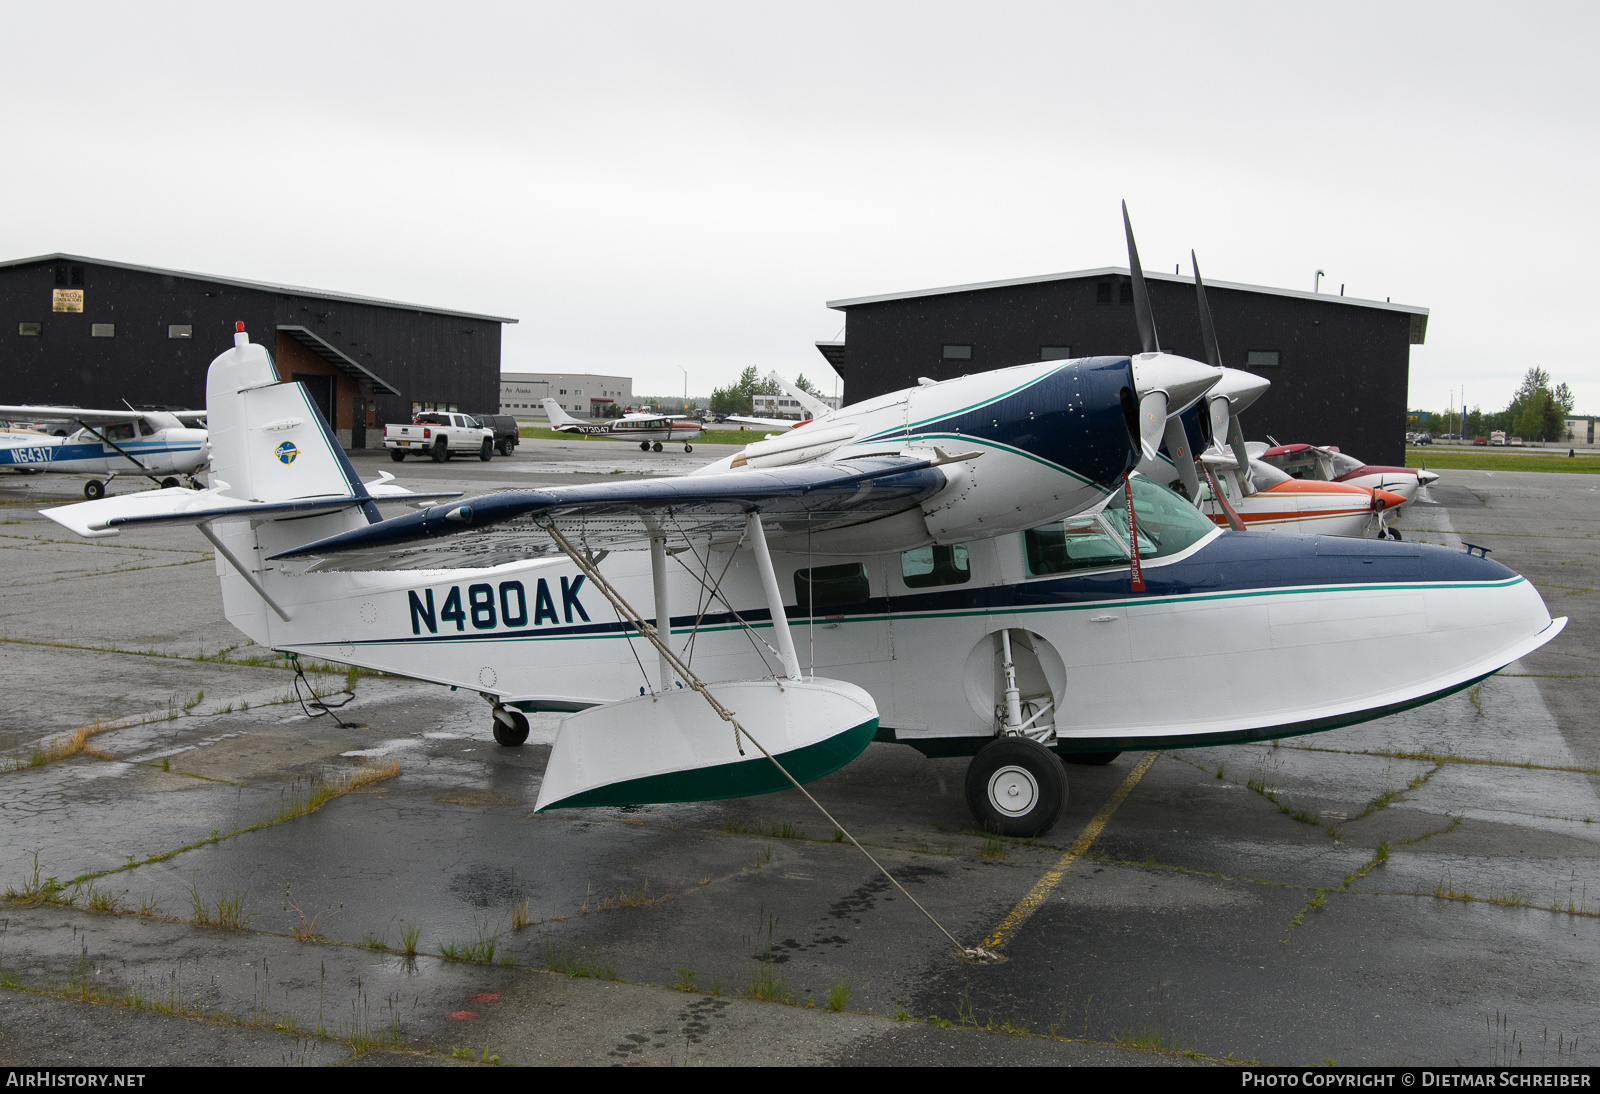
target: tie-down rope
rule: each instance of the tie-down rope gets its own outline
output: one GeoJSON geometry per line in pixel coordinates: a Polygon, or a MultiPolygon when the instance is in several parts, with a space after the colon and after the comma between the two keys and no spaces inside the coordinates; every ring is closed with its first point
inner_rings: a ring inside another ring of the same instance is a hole
{"type": "MultiPolygon", "coordinates": [[[[823,814],[951,943],[963,959],[980,962],[993,959],[995,955],[980,947],[965,947],[929,912],[905,888],[787,769],[758,739],[739,723],[734,712],[726,708],[710,691],[708,687],[658,634],[655,628],[646,622],[587,558],[555,527],[552,519],[542,515],[536,521],[620,614],[624,615],[690,685],[703,696],[718,716],[733,725],[736,745],[741,735],[749,739],[795,788],[823,814]]],[[[788,625],[786,619],[776,615],[774,626],[788,625]]]]}

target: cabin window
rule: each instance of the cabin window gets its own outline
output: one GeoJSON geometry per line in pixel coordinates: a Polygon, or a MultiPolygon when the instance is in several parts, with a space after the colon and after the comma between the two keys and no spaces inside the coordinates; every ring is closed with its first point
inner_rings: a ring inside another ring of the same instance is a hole
{"type": "Polygon", "coordinates": [[[870,599],[870,590],[866,567],[861,563],[846,564],[798,570],[794,576],[796,602],[803,610],[820,609],[838,605],[860,603],[870,599]]]}
{"type": "Polygon", "coordinates": [[[943,359],[950,360],[971,360],[973,347],[969,344],[944,344],[942,354],[943,359]]]}
{"type": "Polygon", "coordinates": [[[1248,350],[1246,356],[1245,367],[1274,367],[1281,365],[1280,351],[1274,350],[1248,350]]]}
{"type": "Polygon", "coordinates": [[[1038,359],[1042,361],[1057,360],[1067,360],[1072,358],[1072,347],[1068,345],[1046,345],[1040,347],[1038,359]]]}
{"type": "MultiPolygon", "coordinates": [[[[136,437],[135,426],[129,422],[94,427],[100,438],[114,442],[132,441],[136,437]]],[[[90,433],[90,438],[94,440],[94,435],[90,433]]]]}
{"type": "Polygon", "coordinates": [[[967,583],[971,578],[968,549],[964,544],[926,546],[902,553],[902,574],[908,588],[924,588],[967,583]]]}
{"type": "Polygon", "coordinates": [[[1122,544],[1099,517],[1091,515],[1076,517],[1024,532],[1025,559],[1029,576],[1042,576],[1126,565],[1128,560],[1122,544]]]}
{"type": "MultiPolygon", "coordinates": [[[[1132,481],[1139,536],[1139,548],[1142,559],[1158,558],[1181,552],[1215,530],[1215,524],[1175,492],[1142,476],[1135,476],[1132,481]]],[[[1120,490],[1114,492],[1102,511],[1102,516],[1125,544],[1129,539],[1125,493],[1120,490]]]]}
{"type": "Polygon", "coordinates": [[[153,436],[156,431],[152,425],[145,419],[140,419],[138,423],[139,432],[141,436],[153,436]]]}

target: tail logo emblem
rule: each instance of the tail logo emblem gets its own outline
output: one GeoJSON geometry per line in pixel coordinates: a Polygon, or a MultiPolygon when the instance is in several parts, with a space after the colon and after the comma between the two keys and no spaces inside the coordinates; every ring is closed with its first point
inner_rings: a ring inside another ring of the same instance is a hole
{"type": "Polygon", "coordinates": [[[291,441],[284,441],[275,450],[275,454],[279,461],[285,465],[291,465],[299,454],[297,447],[291,441]]]}

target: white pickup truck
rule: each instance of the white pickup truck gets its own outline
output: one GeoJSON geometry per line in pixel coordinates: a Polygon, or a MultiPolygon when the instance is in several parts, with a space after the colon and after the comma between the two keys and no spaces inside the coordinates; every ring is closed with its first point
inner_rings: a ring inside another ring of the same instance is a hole
{"type": "Polygon", "coordinates": [[[403,461],[407,454],[428,455],[436,462],[444,462],[453,455],[475,455],[484,461],[490,460],[494,451],[493,430],[478,426],[472,416],[451,412],[423,412],[409,425],[390,424],[385,426],[384,444],[395,462],[403,461]]]}

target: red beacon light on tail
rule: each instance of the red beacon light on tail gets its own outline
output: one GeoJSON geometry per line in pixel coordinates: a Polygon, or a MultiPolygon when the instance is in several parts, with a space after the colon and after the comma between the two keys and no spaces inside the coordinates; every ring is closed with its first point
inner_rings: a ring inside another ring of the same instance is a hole
{"type": "Polygon", "coordinates": [[[242,321],[236,321],[235,328],[234,343],[237,348],[242,348],[250,344],[248,336],[245,332],[245,323],[242,321]]]}

